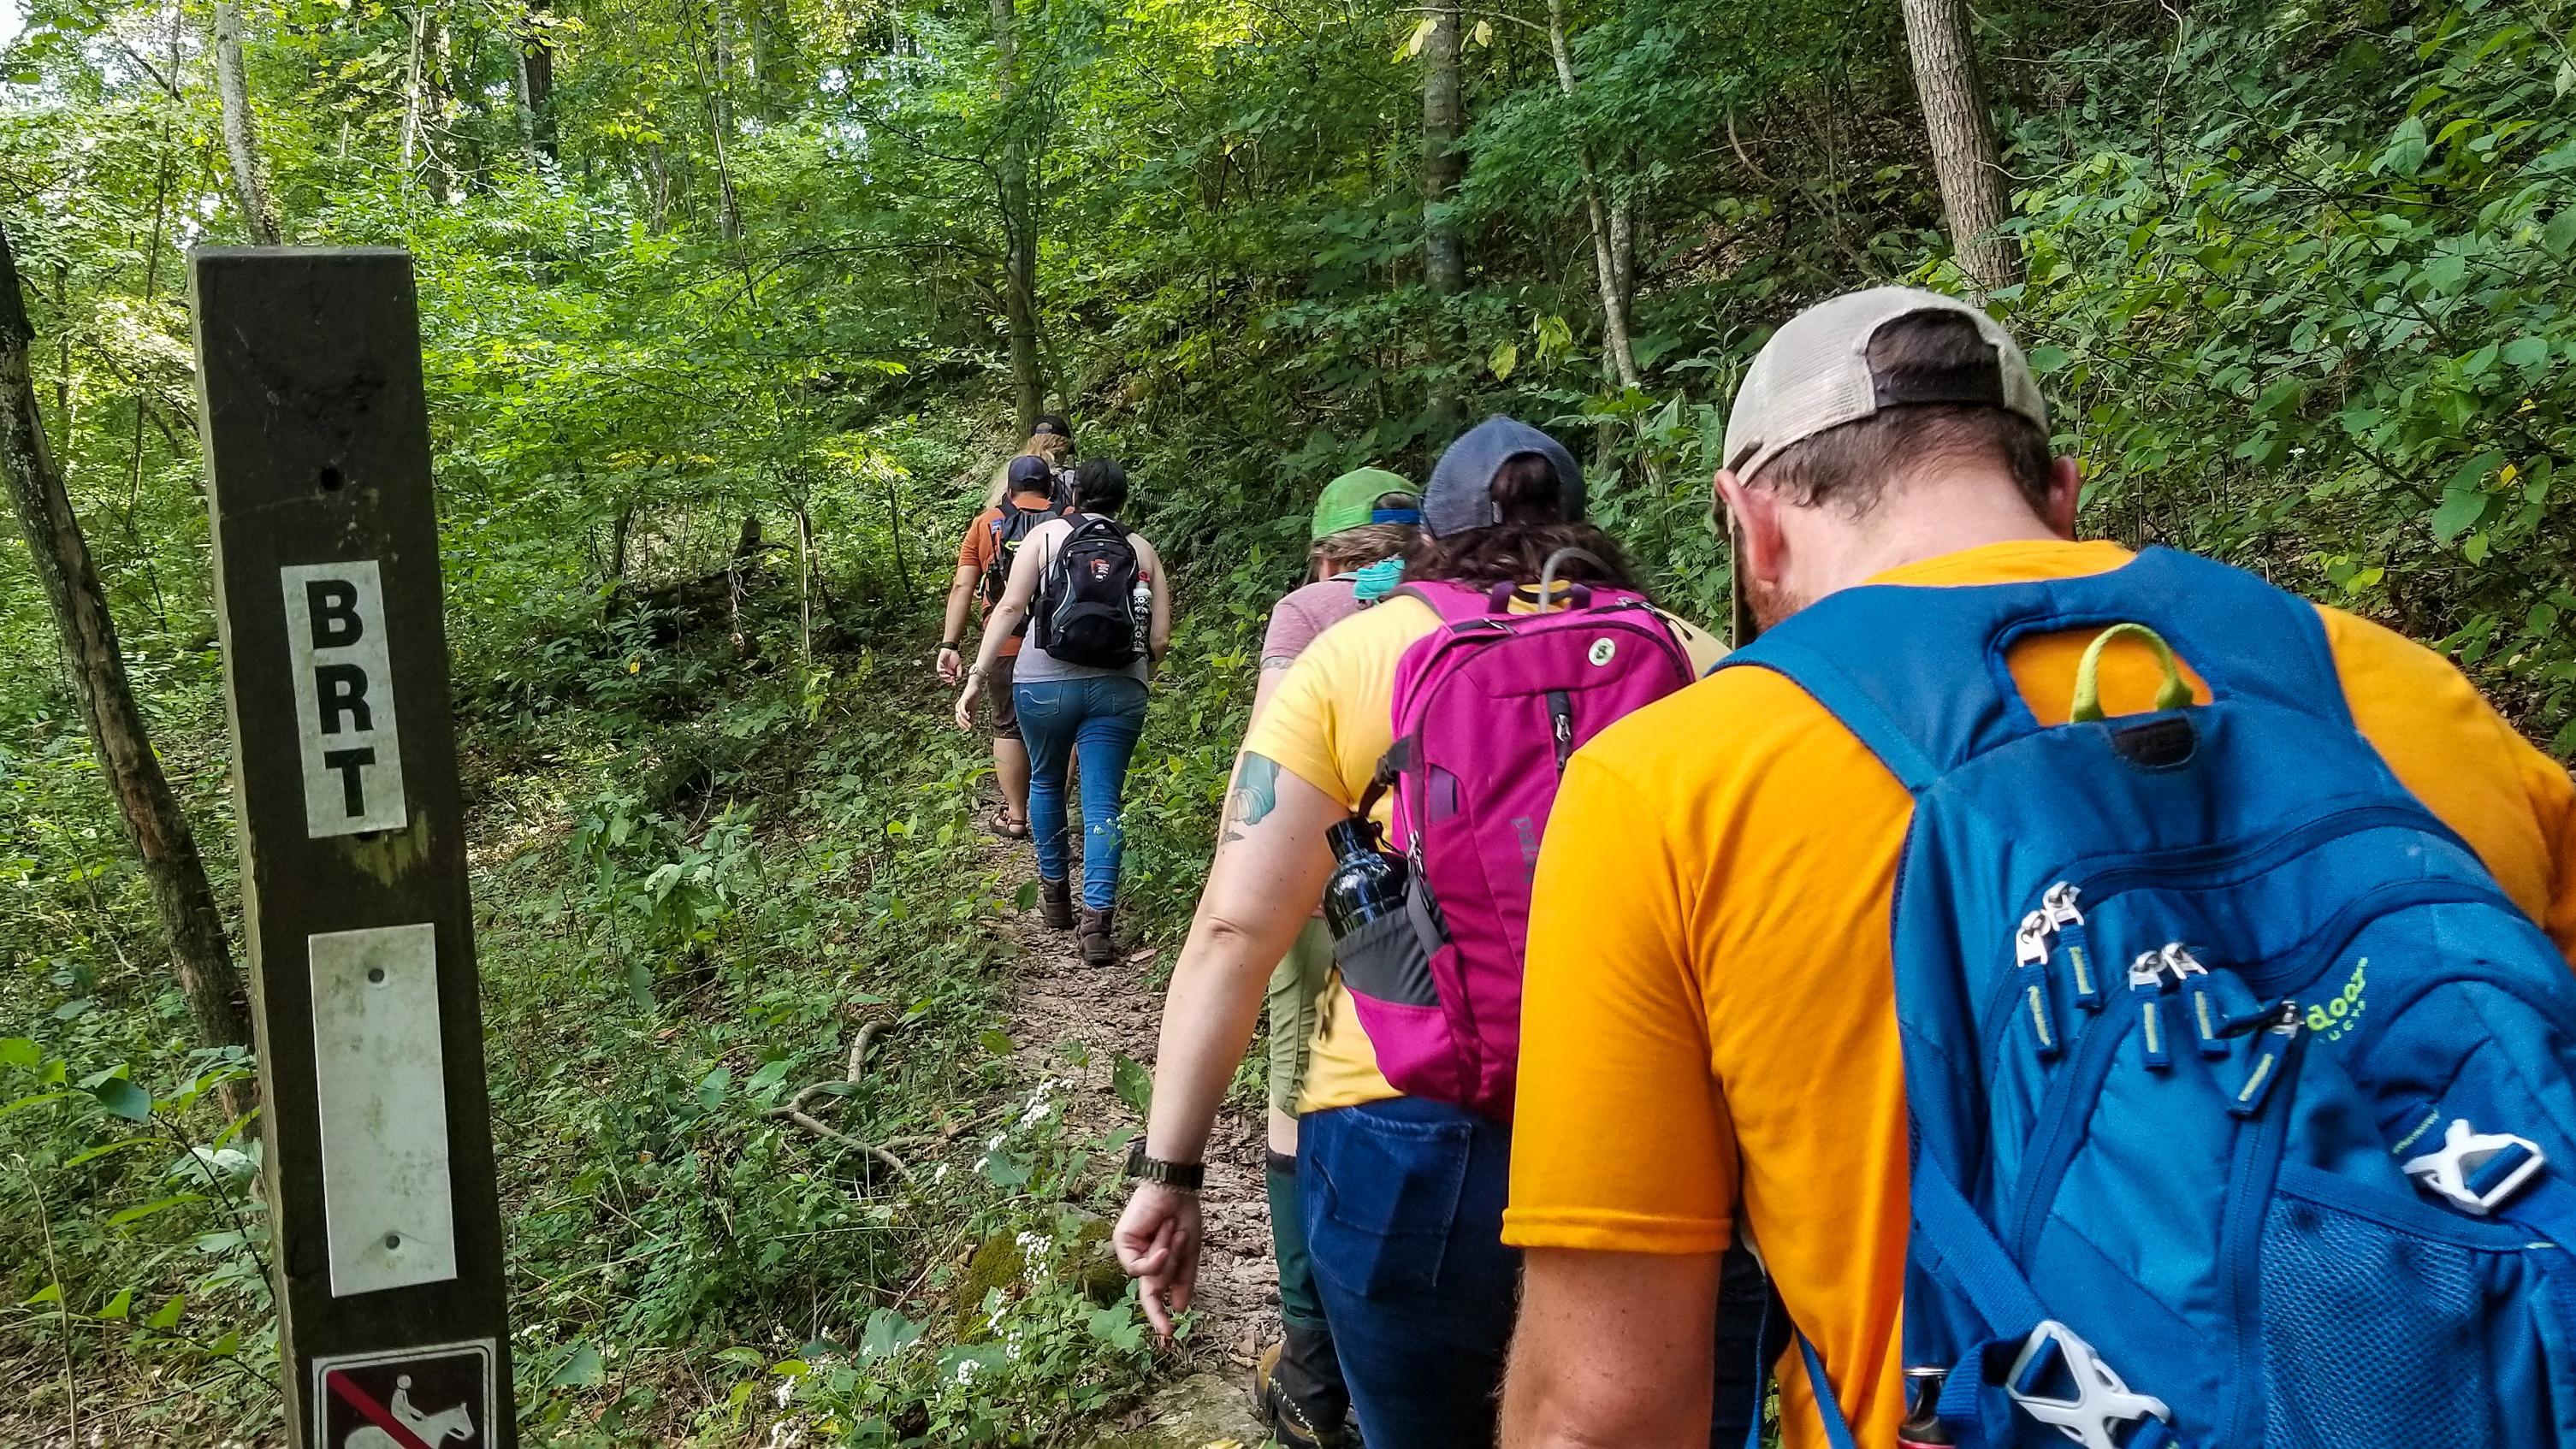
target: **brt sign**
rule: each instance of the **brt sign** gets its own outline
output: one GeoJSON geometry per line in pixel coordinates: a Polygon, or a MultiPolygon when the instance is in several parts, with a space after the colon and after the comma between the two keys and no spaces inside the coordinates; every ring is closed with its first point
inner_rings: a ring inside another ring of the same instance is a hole
{"type": "Polygon", "coordinates": [[[515,1449],[503,1267],[452,720],[428,431],[410,258],[392,250],[201,249],[189,258],[222,653],[233,744],[245,922],[258,1050],[288,1440],[297,1449],[515,1449]]]}
{"type": "Polygon", "coordinates": [[[307,832],[313,838],[401,828],[407,821],[378,563],[371,559],[344,563],[289,566],[280,570],[290,667],[296,688],[307,832]]]}

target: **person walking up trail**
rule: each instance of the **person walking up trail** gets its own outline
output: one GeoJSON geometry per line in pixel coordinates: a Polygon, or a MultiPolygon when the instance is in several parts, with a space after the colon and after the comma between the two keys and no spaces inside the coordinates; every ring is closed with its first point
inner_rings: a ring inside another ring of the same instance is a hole
{"type": "Polygon", "coordinates": [[[1720,1252],[1751,1237],[1799,1334],[1780,1366],[1787,1446],[1953,1444],[2391,1449],[2422,1444],[2567,1444],[2569,1318],[2545,1287],[2576,1267],[2564,1174],[2576,1170],[2576,986],[2562,954],[2576,934],[2576,789],[2441,657],[2385,629],[2188,554],[2076,541],[2078,468],[2049,454],[2046,408],[2018,347],[1984,312],[1929,292],[1887,287],[1831,299],[1788,322],[1754,360],[1730,416],[1716,492],[1739,532],[1738,573],[1763,633],[1706,681],[1625,718],[1571,757],[1536,870],[1507,1239],[1527,1255],[1503,1418],[1509,1447],[1702,1445],[1720,1252]]]}
{"type": "Polygon", "coordinates": [[[1018,457],[1034,457],[1045,463],[1050,477],[1049,490],[1054,503],[1060,506],[1070,500],[1076,461],[1076,451],[1070,424],[1059,415],[1040,415],[1019,454],[994,471],[985,501],[987,507],[998,504],[1014,487],[1008,472],[1018,457]]]}
{"type": "Polygon", "coordinates": [[[1075,927],[1085,962],[1103,966],[1115,960],[1114,915],[1120,873],[1124,781],[1145,717],[1148,675],[1167,650],[1171,621],[1168,573],[1154,545],[1116,520],[1129,502],[1129,478],[1116,462],[1102,459],[1080,465],[1070,513],[1035,527],[1020,547],[956,706],[958,728],[972,730],[974,701],[989,688],[1003,640],[1028,620],[1030,633],[1011,674],[1011,690],[1030,758],[1029,820],[1035,839],[1043,917],[1052,928],[1075,927]],[[1084,830],[1082,900],[1078,921],[1072,899],[1066,794],[1078,758],[1084,830]]]}
{"type": "MultiPolygon", "coordinates": [[[[1297,1102],[1333,957],[1332,939],[1319,912],[1310,918],[1272,972],[1265,995],[1269,1050],[1266,1179],[1284,1339],[1263,1354],[1256,1372],[1255,1400],[1284,1449],[1313,1449],[1345,1443],[1349,1399],[1315,1281],[1297,1197],[1297,1102]]],[[[1410,484],[1396,473],[1364,467],[1333,479],[1322,491],[1310,521],[1310,581],[1278,600],[1269,619],[1247,731],[1258,724],[1286,671],[1311,642],[1333,625],[1385,597],[1396,586],[1420,516],[1410,484]]]]}
{"type": "MultiPolygon", "coordinates": [[[[1239,758],[1220,843],[1167,997],[1147,1132],[1133,1169],[1142,1177],[1112,1238],[1148,1318],[1163,1335],[1191,1300],[1202,1242],[1194,1188],[1215,1112],[1252,1035],[1267,979],[1321,901],[1335,862],[1326,831],[1357,841],[1392,818],[1374,781],[1396,745],[1398,708],[1420,701],[1426,714],[1406,727],[1428,765],[1461,738],[1489,742],[1516,767],[1519,787],[1554,784],[1552,756],[1598,729],[1609,703],[1579,681],[1485,697],[1398,685],[1444,678],[1489,639],[1499,664],[1539,655],[1611,683],[1677,688],[1719,652],[1708,636],[1652,610],[1632,592],[1616,541],[1585,521],[1582,473],[1565,448],[1533,427],[1498,417],[1469,430],[1442,455],[1422,499],[1423,537],[1408,558],[1402,592],[1325,630],[1280,677],[1239,758]]],[[[1313,1039],[1300,1099],[1298,1193],[1317,1285],[1362,1435],[1373,1449],[1438,1449],[1489,1442],[1518,1272],[1517,1255],[1500,1243],[1509,1105],[1447,1081],[1424,1081],[1431,1094],[1406,1095],[1380,1066],[1410,1075],[1427,1061],[1424,1032],[1385,1035],[1352,990],[1353,938],[1346,936],[1313,1039]]],[[[1484,831],[1487,777],[1471,770],[1427,857],[1436,875],[1487,845],[1517,854],[1519,835],[1484,831]]],[[[1450,929],[1485,944],[1519,928],[1504,901],[1445,896],[1450,929]]],[[[1506,948],[1479,958],[1507,974],[1506,994],[1517,993],[1517,956],[1506,948]]],[[[1409,774],[1396,796],[1430,804],[1409,774]]],[[[1517,1015],[1499,1004],[1486,1020],[1502,1029],[1517,1015]]],[[[1412,1009],[1418,1027],[1443,1016],[1412,1009]]]]}
{"type": "MultiPolygon", "coordinates": [[[[1004,470],[1004,495],[977,515],[964,534],[947,602],[936,668],[942,682],[956,686],[964,673],[960,650],[970,599],[988,615],[988,638],[992,633],[989,616],[1004,595],[1013,559],[1030,533],[1043,523],[1063,516],[1066,508],[1053,496],[1053,476],[1046,458],[1024,454],[1011,459],[1004,470]]],[[[1004,633],[993,655],[989,708],[996,779],[1003,797],[992,826],[1011,839],[1028,837],[1029,756],[1019,730],[1012,688],[1012,671],[1023,642],[1018,632],[1004,633]]]]}

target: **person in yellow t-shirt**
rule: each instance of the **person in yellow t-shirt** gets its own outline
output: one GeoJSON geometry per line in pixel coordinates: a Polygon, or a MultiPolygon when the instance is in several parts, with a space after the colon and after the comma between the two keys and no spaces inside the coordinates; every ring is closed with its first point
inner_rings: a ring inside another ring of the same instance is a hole
{"type": "MultiPolygon", "coordinates": [[[[1573,756],[1544,841],[1529,936],[1522,1057],[1506,1241],[1525,1250],[1524,1309],[1507,1379],[1504,1442],[1510,1449],[1613,1444],[1641,1449],[1704,1444],[1719,1253],[1749,1228],[1793,1320],[1812,1342],[1858,1444],[1890,1444],[1905,1413],[1900,1323],[1909,1237],[1908,1117],[1891,975],[1890,900],[1913,800],[1863,743],[1783,675],[1730,669],[1619,722],[1573,756]]],[[[1891,288],[1830,300],[1783,327],[1747,374],[1716,485],[1740,533],[1739,578],[1761,623],[1863,581],[1930,588],[2085,576],[2119,568],[2130,555],[2108,542],[2072,542],[2079,482],[2072,460],[2050,460],[2038,390],[2010,337],[1981,313],[1936,295],[1891,288]]],[[[2447,661],[2377,625],[2320,609],[2352,717],[2401,781],[2473,847],[2509,893],[2565,949],[2576,936],[2576,794],[2566,772],[2518,737],[2447,661]]],[[[2007,656],[2011,676],[2042,724],[2064,723],[2087,631],[2025,638],[2007,656]]],[[[2147,646],[2123,639],[2103,660],[2101,702],[2115,714],[2151,709],[2163,674],[2147,646]]],[[[1781,1362],[1787,1449],[1828,1442],[1798,1353],[1781,1362]]]]}
{"type": "MultiPolygon", "coordinates": [[[[1372,1449],[1438,1449],[1493,1442],[1495,1399],[1517,1283],[1517,1258],[1499,1240],[1509,1129],[1456,1106],[1398,1095],[1383,1077],[1345,989],[1328,987],[1299,1102],[1299,1191],[1316,1279],[1362,1436],[1372,1449]]],[[[1400,594],[1329,627],[1285,671],[1246,740],[1209,879],[1168,991],[1139,1184],[1113,1236],[1122,1264],[1139,1279],[1142,1309],[1160,1333],[1191,1299],[1200,1246],[1199,1208],[1191,1189],[1221,1097],[1249,1042],[1268,973],[1317,905],[1332,862],[1322,832],[1355,808],[1392,739],[1394,676],[1408,648],[1440,626],[1429,604],[1400,594]]],[[[1421,501],[1423,541],[1408,557],[1407,578],[1536,583],[1548,557],[1569,546],[1590,552],[1557,571],[1566,580],[1627,584],[1617,542],[1583,520],[1582,475],[1571,454],[1538,429],[1497,417],[1467,432],[1442,455],[1421,501]]],[[[1702,668],[1719,652],[1708,636],[1666,617],[1678,640],[1702,668]]]]}

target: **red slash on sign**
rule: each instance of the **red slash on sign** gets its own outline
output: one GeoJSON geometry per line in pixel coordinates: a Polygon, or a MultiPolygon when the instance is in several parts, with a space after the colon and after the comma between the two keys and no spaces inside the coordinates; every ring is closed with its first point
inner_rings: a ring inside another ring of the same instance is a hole
{"type": "Polygon", "coordinates": [[[365,1417],[388,1436],[399,1449],[434,1449],[347,1375],[335,1370],[328,1373],[325,1380],[329,1390],[365,1417]]]}

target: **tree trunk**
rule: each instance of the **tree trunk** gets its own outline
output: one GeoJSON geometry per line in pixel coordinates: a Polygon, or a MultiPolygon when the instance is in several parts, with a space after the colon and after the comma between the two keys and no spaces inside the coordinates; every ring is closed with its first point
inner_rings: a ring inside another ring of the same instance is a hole
{"type": "Polygon", "coordinates": [[[422,132],[422,99],[421,76],[424,32],[427,21],[425,9],[415,5],[410,17],[410,34],[406,67],[404,112],[399,132],[401,189],[407,194],[413,177],[413,167],[422,132]]]}
{"type": "Polygon", "coordinates": [[[549,36],[542,23],[548,15],[549,0],[528,0],[527,13],[530,23],[519,39],[519,88],[532,164],[539,157],[549,161],[560,160],[558,137],[553,124],[550,102],[554,81],[554,52],[549,36]]]}
{"type": "Polygon", "coordinates": [[[282,226],[259,152],[257,126],[248,90],[242,44],[242,14],[239,0],[216,0],[213,23],[214,57],[220,104],[221,128],[246,227],[259,245],[282,245],[282,226]]]}
{"type": "MultiPolygon", "coordinates": [[[[1605,344],[1615,367],[1617,379],[1624,388],[1641,387],[1642,379],[1634,358],[1627,304],[1611,223],[1589,150],[1578,146],[1577,155],[1595,261],[1597,283],[1602,306],[1605,344]]],[[[1549,0],[1549,41],[1560,88],[1570,106],[1575,97],[1576,83],[1564,21],[1563,0],[1549,0]]]]}
{"type": "Polygon", "coordinates": [[[741,213],[730,170],[730,141],[735,129],[729,88],[733,57],[729,34],[733,21],[726,0],[713,0],[710,33],[711,78],[702,72],[708,97],[710,129],[717,170],[720,233],[727,242],[738,242],[742,234],[741,213]]]}
{"type": "MultiPolygon", "coordinates": [[[[1425,213],[1425,280],[1434,302],[1435,367],[1447,364],[1458,353],[1449,301],[1465,291],[1465,266],[1462,245],[1453,222],[1441,211],[1463,178],[1463,157],[1458,145],[1462,129],[1462,98],[1460,74],[1460,14],[1456,0],[1436,0],[1430,7],[1422,54],[1424,65],[1423,117],[1424,147],[1422,190],[1425,213]]],[[[1440,442],[1457,432],[1460,406],[1453,386],[1443,379],[1432,387],[1432,424],[1440,442]]]]}
{"type": "Polygon", "coordinates": [[[1036,270],[1038,239],[1026,145],[1016,105],[1020,87],[1016,73],[1016,0],[990,0],[990,13],[999,59],[999,92],[1006,137],[1000,182],[1005,247],[1003,292],[1020,436],[1028,437],[1044,407],[1044,385],[1038,348],[1036,270]]]}
{"type": "Polygon", "coordinates": [[[452,142],[458,107],[450,82],[454,73],[452,61],[452,32],[429,13],[424,2],[424,48],[421,70],[425,125],[423,139],[424,154],[436,183],[435,192],[442,204],[452,204],[463,195],[463,181],[450,154],[437,143],[443,135],[452,142]]]}
{"type": "MultiPolygon", "coordinates": [[[[140,858],[164,927],[174,970],[201,1046],[249,1045],[251,1039],[245,990],[229,951],[222,918],[190,828],[153,751],[121,657],[105,594],[59,473],[50,456],[34,390],[30,354],[33,337],[7,232],[0,227],[0,469],[54,617],[102,776],[114,794],[130,841],[140,858]]],[[[226,1113],[237,1118],[253,1104],[248,1083],[234,1082],[220,1090],[226,1113]]]]}
{"type": "Polygon", "coordinates": [[[1916,83],[1943,202],[1959,266],[1985,291],[2007,286],[2019,279],[2020,256],[2014,239],[2000,231],[2011,211],[1993,118],[1984,97],[1966,0],[1902,0],[1916,83]]]}

